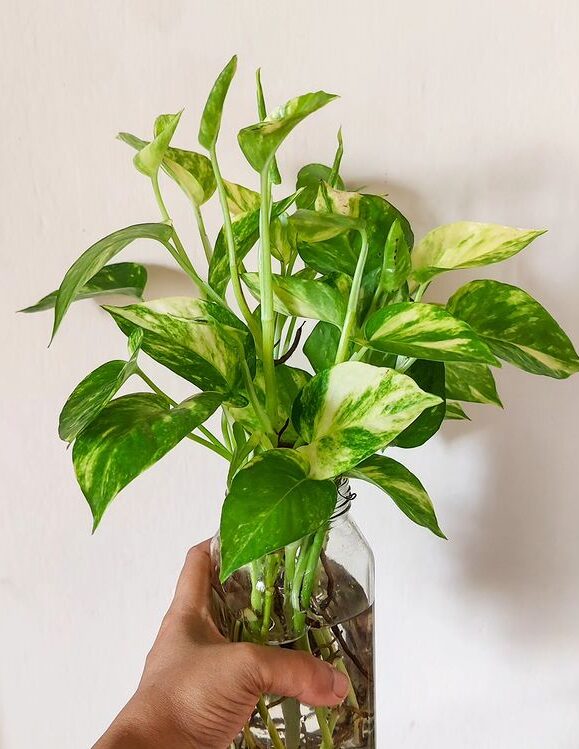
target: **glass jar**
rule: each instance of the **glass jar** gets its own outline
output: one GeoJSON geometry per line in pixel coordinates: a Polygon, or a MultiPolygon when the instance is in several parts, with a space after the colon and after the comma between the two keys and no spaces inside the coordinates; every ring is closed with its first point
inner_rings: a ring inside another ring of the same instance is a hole
{"type": "Polygon", "coordinates": [[[211,548],[214,575],[213,582],[218,599],[217,616],[221,632],[234,641],[248,641],[309,651],[314,655],[331,663],[350,678],[350,691],[344,703],[336,708],[312,708],[275,695],[265,695],[234,745],[237,749],[306,748],[337,749],[374,748],[373,604],[374,596],[374,563],[371,548],[348,513],[354,496],[346,479],[338,481],[338,494],[335,510],[329,522],[315,533],[238,570],[222,586],[219,582],[219,537],[214,537],[211,548]]]}

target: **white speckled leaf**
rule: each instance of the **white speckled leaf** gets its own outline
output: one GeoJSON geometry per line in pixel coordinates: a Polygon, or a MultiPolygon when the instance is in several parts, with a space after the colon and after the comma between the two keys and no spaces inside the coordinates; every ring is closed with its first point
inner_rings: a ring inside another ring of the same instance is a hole
{"type": "Polygon", "coordinates": [[[214,147],[217,141],[220,129],[223,110],[225,99],[237,68],[237,56],[234,55],[219,74],[210,92],[203,111],[199,128],[198,139],[201,145],[210,151],[214,147]]]}
{"type": "Polygon", "coordinates": [[[495,364],[496,360],[488,346],[470,326],[463,321],[454,317],[441,306],[423,303],[401,302],[389,306],[372,314],[365,326],[366,345],[379,350],[404,356],[441,361],[471,361],[495,364]]]}
{"type": "Polygon", "coordinates": [[[261,197],[260,193],[245,187],[241,185],[224,180],[224,184],[226,193],[226,198],[229,211],[233,216],[237,216],[259,210],[261,197]]]}
{"type": "Polygon", "coordinates": [[[222,402],[222,396],[215,393],[201,393],[172,408],[164,398],[152,393],[139,393],[123,396],[110,402],[76,439],[73,449],[73,461],[78,482],[90,506],[94,520],[93,530],[97,527],[108,505],[125,486],[160,459],[188,434],[210,416],[222,402]]]}
{"type": "Polygon", "coordinates": [[[297,449],[309,460],[311,478],[322,479],[340,475],[388,444],[417,418],[424,410],[441,402],[439,397],[423,392],[410,377],[389,369],[353,361],[340,364],[318,374],[302,389],[294,404],[292,416],[293,425],[307,444],[297,449]]]}
{"type": "Polygon", "coordinates": [[[568,377],[579,370],[579,359],[571,341],[558,324],[542,305],[521,289],[498,281],[483,280],[471,282],[460,288],[448,302],[448,310],[458,318],[469,323],[486,342],[497,356],[528,372],[560,379],[568,377]]]}
{"type": "Polygon", "coordinates": [[[262,453],[236,474],[234,478],[222,509],[220,529],[221,551],[221,581],[225,580],[236,570],[248,563],[299,539],[313,532],[329,519],[335,506],[337,491],[333,481],[315,481],[308,475],[308,463],[296,450],[276,449],[262,453]]]}
{"type": "Polygon", "coordinates": [[[527,230],[491,224],[463,221],[441,226],[428,233],[418,244],[412,253],[413,276],[419,284],[428,281],[438,274],[448,270],[473,267],[500,262],[518,253],[537,237],[544,233],[544,230],[527,230]]]}
{"type": "Polygon", "coordinates": [[[440,529],[431,500],[419,479],[404,466],[391,458],[380,455],[373,455],[348,472],[348,476],[369,482],[381,489],[390,496],[399,508],[412,520],[416,523],[431,530],[434,534],[442,538],[446,538],[440,529]]]}
{"type": "MultiPolygon", "coordinates": [[[[346,311],[347,301],[337,289],[322,281],[306,279],[294,276],[281,276],[274,274],[272,280],[275,310],[285,315],[322,320],[338,326],[342,325],[346,311]]],[[[259,300],[259,277],[257,273],[248,273],[243,275],[243,279],[253,295],[259,300]]]]}
{"type": "Polygon", "coordinates": [[[122,307],[104,307],[113,317],[123,332],[128,336],[136,328],[141,328],[144,334],[141,349],[156,360],[203,390],[214,390],[225,393],[234,393],[241,380],[241,352],[245,352],[251,369],[255,366],[252,340],[247,329],[236,316],[217,304],[189,297],[175,297],[122,307]]]}

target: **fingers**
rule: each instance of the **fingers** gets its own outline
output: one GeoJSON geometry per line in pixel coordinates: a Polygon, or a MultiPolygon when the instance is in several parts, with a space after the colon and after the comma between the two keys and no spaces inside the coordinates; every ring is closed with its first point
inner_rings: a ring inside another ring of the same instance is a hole
{"type": "Polygon", "coordinates": [[[273,647],[253,645],[241,646],[249,649],[257,690],[261,692],[295,698],[301,702],[313,706],[332,706],[342,702],[349,690],[349,680],[345,675],[323,661],[307,653],[273,647]]]}
{"type": "Polygon", "coordinates": [[[170,611],[186,614],[195,612],[205,614],[211,610],[211,576],[210,541],[206,540],[190,549],[179,577],[170,611]]]}

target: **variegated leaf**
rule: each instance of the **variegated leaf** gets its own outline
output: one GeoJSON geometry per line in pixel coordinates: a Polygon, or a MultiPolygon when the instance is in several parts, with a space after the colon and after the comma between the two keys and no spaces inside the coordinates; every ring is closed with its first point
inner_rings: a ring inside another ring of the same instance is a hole
{"type": "Polygon", "coordinates": [[[130,376],[135,373],[137,369],[136,360],[132,358],[128,361],[114,360],[101,365],[84,378],[76,387],[67,400],[61,412],[59,419],[59,435],[61,439],[70,443],[93,421],[114,396],[130,376]]]}
{"type": "Polygon", "coordinates": [[[305,118],[333,100],[337,96],[321,91],[302,95],[290,100],[285,104],[277,108],[262,121],[241,130],[238,135],[238,140],[242,151],[250,164],[257,172],[261,172],[264,168],[273,158],[280,145],[294,128],[305,118]]]}
{"type": "Polygon", "coordinates": [[[487,365],[474,363],[448,362],[445,364],[446,378],[446,396],[451,399],[469,402],[494,404],[503,407],[496,389],[496,384],[491,370],[487,365]]]}
{"type": "Polygon", "coordinates": [[[418,478],[404,466],[391,458],[380,455],[373,455],[348,472],[349,477],[363,480],[373,484],[389,495],[404,514],[417,524],[429,529],[436,535],[442,538],[446,538],[440,529],[432,503],[426,491],[418,478]]]}
{"type": "MultiPolygon", "coordinates": [[[[147,281],[147,270],[143,265],[128,262],[108,265],[104,267],[93,276],[83,287],[79,289],[72,301],[98,297],[105,295],[117,294],[141,298],[147,281]]],[[[27,313],[42,311],[54,308],[58,294],[56,290],[41,299],[35,304],[19,311],[27,313]]]]}
{"type": "MultiPolygon", "coordinates": [[[[161,167],[180,186],[190,199],[200,205],[208,201],[216,190],[216,184],[210,160],[202,154],[169,146],[166,151],[161,167]],[[187,171],[187,175],[183,174],[182,170],[187,171]],[[175,168],[176,163],[180,169],[175,168]]],[[[117,138],[137,150],[143,149],[150,142],[125,132],[119,132],[117,138]]],[[[157,123],[165,116],[161,115],[157,120],[155,129],[157,134],[157,123]]]]}
{"type": "Polygon", "coordinates": [[[466,413],[463,408],[461,404],[455,401],[451,401],[447,400],[446,403],[445,420],[470,420],[470,417],[466,413]]]}
{"type": "MultiPolygon", "coordinates": [[[[278,397],[278,417],[276,423],[282,426],[286,425],[281,438],[282,444],[293,444],[297,438],[297,434],[290,420],[293,402],[302,388],[311,378],[310,374],[300,369],[281,364],[275,367],[278,397]]],[[[244,407],[230,407],[229,410],[235,421],[239,423],[250,433],[264,429],[251,404],[244,407]]],[[[257,396],[262,405],[265,405],[265,384],[262,366],[260,361],[258,361],[254,384],[257,396]]]]}
{"type": "Polygon", "coordinates": [[[499,262],[512,256],[524,249],[530,242],[545,232],[545,230],[526,230],[491,224],[464,221],[441,226],[428,233],[415,248],[412,254],[413,275],[417,282],[425,283],[438,274],[448,270],[486,265],[499,262]]]}
{"type": "Polygon", "coordinates": [[[157,173],[165,156],[171,140],[180,120],[182,111],[174,115],[166,115],[163,121],[163,126],[156,135],[154,139],[140,150],[134,157],[133,161],[137,169],[142,173],[150,177],[154,177],[157,173]]]}
{"type": "Polygon", "coordinates": [[[317,481],[308,476],[308,463],[296,450],[276,449],[261,453],[235,475],[222,509],[220,528],[221,554],[221,580],[225,581],[234,571],[254,560],[294,542],[315,531],[329,519],[335,506],[337,491],[333,481],[317,481]]]}
{"type": "Polygon", "coordinates": [[[381,289],[386,292],[391,292],[400,288],[405,282],[410,274],[412,266],[409,248],[400,221],[397,219],[392,225],[387,238],[384,253],[383,265],[379,281],[381,289]]]}
{"type": "Polygon", "coordinates": [[[358,219],[343,215],[328,213],[320,213],[316,211],[299,209],[289,218],[296,230],[299,240],[309,243],[313,243],[322,242],[354,229],[358,229],[362,227],[361,223],[358,219]]]}
{"type": "Polygon", "coordinates": [[[311,478],[323,479],[339,475],[348,470],[370,455],[386,446],[426,409],[441,402],[440,398],[422,391],[411,378],[389,369],[377,367],[361,362],[350,361],[335,366],[316,375],[302,390],[295,401],[292,413],[293,424],[303,440],[308,444],[298,448],[309,460],[311,478]]]}
{"type": "MultiPolygon", "coordinates": [[[[275,310],[285,315],[322,320],[340,326],[343,322],[346,310],[347,303],[343,296],[338,291],[322,281],[306,279],[294,276],[281,276],[274,274],[272,280],[275,310]]],[[[255,273],[248,273],[243,275],[243,279],[255,298],[259,300],[259,275],[255,273]]]]}
{"type": "Polygon", "coordinates": [[[260,193],[252,190],[241,185],[224,180],[224,184],[229,212],[234,216],[238,216],[255,211],[259,211],[261,198],[260,193]]]}
{"type": "Polygon", "coordinates": [[[204,108],[202,115],[198,136],[199,143],[209,151],[213,149],[216,144],[220,129],[223,110],[225,99],[237,68],[237,56],[234,55],[220,73],[211,90],[204,108]]]}
{"type": "MultiPolygon", "coordinates": [[[[267,110],[263,88],[261,80],[261,71],[259,68],[256,72],[256,87],[257,99],[258,115],[261,122],[267,118],[267,110]]],[[[275,156],[272,160],[270,171],[272,183],[278,185],[282,180],[275,156]]]]}
{"type": "Polygon", "coordinates": [[[417,360],[405,373],[412,378],[421,389],[440,398],[441,402],[425,410],[405,429],[393,440],[392,445],[405,448],[412,448],[422,445],[438,431],[445,417],[445,365],[437,361],[431,361],[417,360]]]}
{"type": "MultiPolygon", "coordinates": [[[[304,166],[299,171],[297,176],[296,189],[301,189],[301,192],[296,201],[298,208],[309,209],[313,208],[319,191],[320,183],[325,182],[329,183],[332,177],[333,168],[322,164],[313,163],[304,166]]],[[[343,180],[337,175],[335,179],[335,187],[341,190],[345,190],[343,180]]]]}
{"type": "Polygon", "coordinates": [[[85,251],[73,264],[66,273],[57,293],[55,305],[54,321],[51,340],[53,339],[68,308],[77,297],[82,288],[115,256],[129,244],[138,239],[151,239],[159,241],[164,244],[168,242],[173,232],[172,227],[164,223],[150,223],[133,225],[117,231],[99,240],[85,251]]]}
{"type": "MultiPolygon", "coordinates": [[[[259,237],[259,208],[253,212],[237,216],[232,224],[237,260],[240,265],[259,237]]],[[[230,276],[228,253],[224,229],[222,228],[219,233],[216,242],[214,251],[210,262],[208,279],[210,285],[217,293],[224,295],[230,276]]],[[[272,205],[272,219],[285,212],[292,204],[296,198],[296,193],[272,205]]]]}
{"type": "Polygon", "coordinates": [[[295,229],[291,224],[287,213],[283,213],[273,219],[270,225],[270,236],[271,252],[274,257],[287,266],[293,263],[297,255],[297,234],[295,229]]]}
{"type": "Polygon", "coordinates": [[[498,357],[528,372],[563,379],[579,370],[579,359],[571,341],[551,315],[534,299],[524,291],[514,286],[491,280],[482,280],[468,283],[457,291],[448,302],[448,310],[458,318],[470,324],[498,357]]]}
{"type": "Polygon", "coordinates": [[[73,450],[73,461],[78,482],[90,506],[94,520],[93,531],[97,527],[107,507],[117,494],[134,479],[161,458],[188,434],[207,419],[221,404],[222,396],[215,393],[201,393],[172,408],[164,398],[152,393],[138,393],[120,397],[110,402],[76,439],[73,450]]]}
{"type": "Polygon", "coordinates": [[[122,307],[104,307],[112,316],[124,333],[129,336],[136,327],[143,330],[142,350],[154,359],[201,389],[218,391],[230,398],[238,387],[242,378],[241,369],[241,356],[245,354],[251,369],[254,365],[254,354],[252,340],[247,329],[235,315],[215,303],[187,297],[175,297],[122,307]]]}
{"type": "Polygon", "coordinates": [[[487,344],[467,323],[454,317],[441,306],[423,303],[401,302],[387,307],[372,314],[365,326],[366,345],[379,350],[404,356],[440,361],[470,361],[496,364],[496,360],[487,344]]]}

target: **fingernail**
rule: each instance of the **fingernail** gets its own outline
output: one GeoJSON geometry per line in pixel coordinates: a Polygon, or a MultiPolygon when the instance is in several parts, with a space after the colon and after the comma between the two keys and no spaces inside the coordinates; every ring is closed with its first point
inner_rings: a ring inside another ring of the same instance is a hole
{"type": "Polygon", "coordinates": [[[341,701],[345,698],[349,690],[349,681],[346,675],[339,671],[333,668],[333,678],[332,689],[336,697],[341,701]]]}

